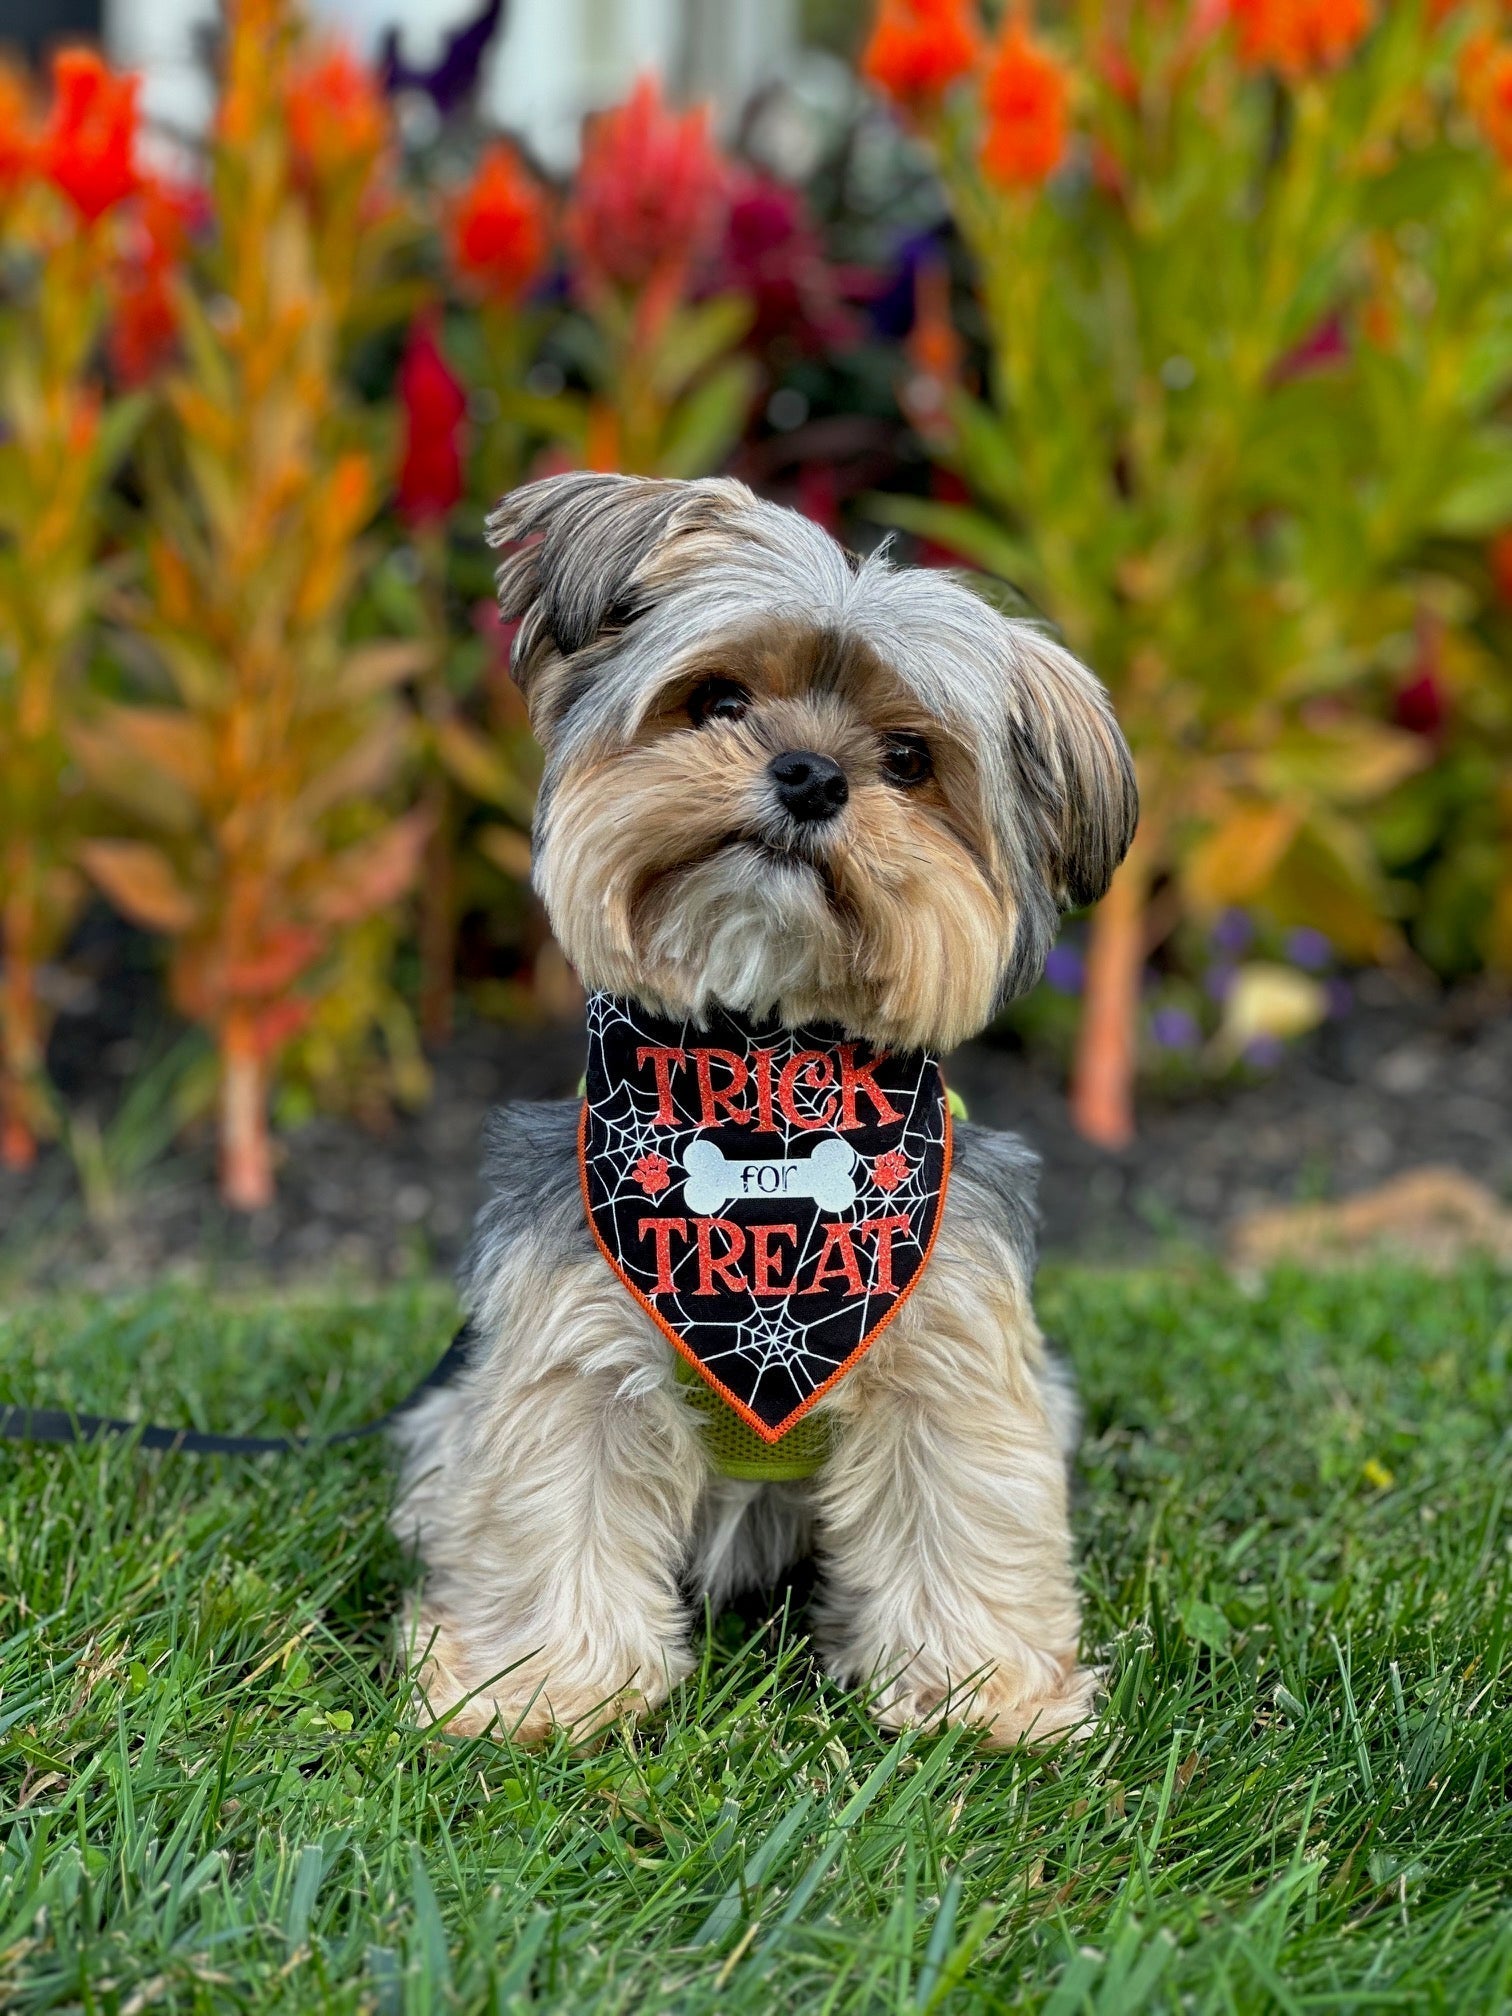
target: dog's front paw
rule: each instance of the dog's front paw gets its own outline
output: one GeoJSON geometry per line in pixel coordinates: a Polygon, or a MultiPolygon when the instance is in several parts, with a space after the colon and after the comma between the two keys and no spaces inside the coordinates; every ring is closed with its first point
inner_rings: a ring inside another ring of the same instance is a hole
{"type": "Polygon", "coordinates": [[[413,1684],[413,1699],[420,1719],[451,1734],[470,1736],[487,1733],[525,1744],[542,1742],[561,1729],[575,1742],[586,1742],[617,1720],[641,1716],[662,1704],[673,1686],[691,1671],[692,1659],[683,1649],[670,1654],[663,1647],[637,1656],[620,1648],[606,1654],[595,1678],[584,1677],[582,1647],[573,1655],[538,1650],[502,1670],[463,1643],[452,1620],[422,1607],[405,1620],[404,1649],[413,1684]]]}
{"type": "Polygon", "coordinates": [[[1007,1748],[1022,1742],[1037,1746],[1064,1737],[1080,1743],[1092,1735],[1098,1715],[1098,1701],[1105,1688],[1102,1669],[1085,1667],[1068,1661],[1062,1679],[1047,1691],[1025,1694],[997,1685],[997,1675],[990,1676],[979,1689],[962,1719],[980,1726],[986,1739],[993,1747],[1007,1748]]]}
{"type": "Polygon", "coordinates": [[[1068,1659],[1047,1679],[1042,1673],[1029,1678],[1020,1670],[998,1668],[958,1687],[935,1684],[904,1672],[874,1699],[872,1709],[880,1725],[891,1729],[966,1724],[979,1730],[991,1746],[1005,1749],[1019,1743],[1043,1744],[1064,1736],[1080,1742],[1092,1733],[1103,1683],[1102,1670],[1080,1666],[1068,1659]]]}

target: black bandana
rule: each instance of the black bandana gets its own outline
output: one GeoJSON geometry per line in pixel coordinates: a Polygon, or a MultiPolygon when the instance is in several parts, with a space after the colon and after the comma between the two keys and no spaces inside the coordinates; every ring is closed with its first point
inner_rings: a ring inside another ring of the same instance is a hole
{"type": "Polygon", "coordinates": [[[580,1140],[581,1184],[591,1229],[611,1268],[694,1368],[766,1442],[776,1442],[873,1342],[912,1290],[930,1256],[943,1205],[950,1162],[950,1119],[938,1061],[928,1053],[888,1053],[828,1030],[759,1028],[715,1010],[704,1025],[661,1020],[632,1001],[599,993],[588,1002],[589,1052],[580,1140]]]}

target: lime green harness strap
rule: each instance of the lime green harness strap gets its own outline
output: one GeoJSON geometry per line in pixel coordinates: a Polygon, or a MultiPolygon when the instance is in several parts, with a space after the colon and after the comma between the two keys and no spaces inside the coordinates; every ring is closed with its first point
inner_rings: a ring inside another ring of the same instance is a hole
{"type": "Polygon", "coordinates": [[[675,1374],[689,1401],[700,1413],[705,1444],[713,1466],[720,1475],[744,1482],[795,1482],[811,1477],[821,1468],[830,1450],[830,1425],[826,1416],[814,1412],[803,1417],[775,1444],[767,1444],[679,1355],[674,1362],[675,1374]]]}

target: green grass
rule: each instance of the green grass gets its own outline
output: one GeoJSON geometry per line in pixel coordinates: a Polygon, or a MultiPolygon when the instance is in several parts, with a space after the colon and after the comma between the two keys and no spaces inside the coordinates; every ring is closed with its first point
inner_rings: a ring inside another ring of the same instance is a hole
{"type": "MultiPolygon", "coordinates": [[[[1111,1663],[1111,1705],[1094,1739],[1079,1751],[989,1756],[964,1735],[892,1741],[813,1669],[802,1618],[716,1624],[695,1679],[645,1731],[586,1755],[423,1738],[407,1725],[387,1659],[388,1623],[405,1570],[383,1526],[388,1478],[378,1449],[248,1462],[146,1455],[130,1446],[0,1452],[0,2004],[13,2011],[268,2010],[978,2010],[1491,2011],[1512,2007],[1508,1498],[1512,1290],[1489,1272],[1442,1282],[1402,1275],[1280,1279],[1252,1298],[1212,1275],[1060,1276],[1041,1297],[1048,1324],[1070,1344],[1088,1407],[1080,1513],[1089,1644],[1111,1663]]],[[[349,1424],[400,1392],[446,1341],[451,1308],[436,1291],[408,1290],[375,1303],[227,1305],[182,1289],[123,1304],[45,1302],[0,1316],[0,1385],[7,1394],[235,1427],[349,1424]]]]}

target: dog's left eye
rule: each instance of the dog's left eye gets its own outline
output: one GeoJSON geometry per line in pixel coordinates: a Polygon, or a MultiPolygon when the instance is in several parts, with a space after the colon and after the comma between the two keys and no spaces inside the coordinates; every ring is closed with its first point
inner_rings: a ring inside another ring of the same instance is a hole
{"type": "Polygon", "coordinates": [[[698,728],[710,721],[739,722],[749,710],[750,696],[747,690],[735,681],[711,676],[695,688],[688,701],[688,713],[693,725],[698,728]]]}
{"type": "Polygon", "coordinates": [[[882,747],[880,767],[887,780],[900,788],[914,788],[926,782],[933,774],[933,763],[928,744],[923,736],[907,733],[897,733],[886,738],[882,747]]]}

